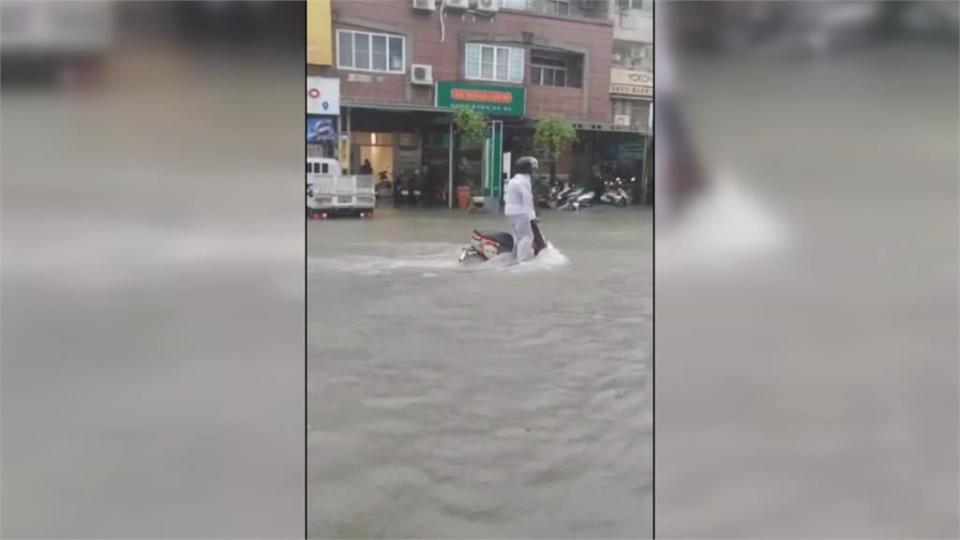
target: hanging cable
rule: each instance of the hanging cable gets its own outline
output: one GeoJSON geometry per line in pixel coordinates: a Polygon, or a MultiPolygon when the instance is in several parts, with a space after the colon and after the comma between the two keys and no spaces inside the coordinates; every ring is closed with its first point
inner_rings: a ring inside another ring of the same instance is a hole
{"type": "Polygon", "coordinates": [[[444,18],[445,20],[444,11],[446,4],[446,0],[441,0],[440,9],[440,14],[441,36],[441,42],[445,42],[445,25],[444,18]]]}

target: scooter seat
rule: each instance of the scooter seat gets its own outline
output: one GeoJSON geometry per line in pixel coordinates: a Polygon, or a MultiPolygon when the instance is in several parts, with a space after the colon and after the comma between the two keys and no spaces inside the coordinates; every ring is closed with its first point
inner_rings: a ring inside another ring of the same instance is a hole
{"type": "Polygon", "coordinates": [[[499,243],[502,248],[508,249],[512,249],[513,243],[513,236],[509,233],[500,231],[482,230],[475,230],[474,233],[480,236],[491,239],[499,243]]]}

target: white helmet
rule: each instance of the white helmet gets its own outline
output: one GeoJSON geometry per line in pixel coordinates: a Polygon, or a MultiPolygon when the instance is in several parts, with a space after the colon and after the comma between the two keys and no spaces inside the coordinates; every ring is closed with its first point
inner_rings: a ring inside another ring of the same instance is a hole
{"type": "Polygon", "coordinates": [[[519,172],[528,167],[530,170],[528,174],[535,175],[538,169],[539,163],[535,157],[531,156],[525,156],[518,159],[515,165],[519,172]]]}

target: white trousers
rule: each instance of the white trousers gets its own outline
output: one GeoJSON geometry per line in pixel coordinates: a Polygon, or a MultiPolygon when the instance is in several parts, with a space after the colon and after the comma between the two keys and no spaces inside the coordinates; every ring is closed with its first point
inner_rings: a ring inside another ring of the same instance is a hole
{"type": "Polygon", "coordinates": [[[526,214],[512,215],[506,216],[511,220],[512,232],[514,239],[514,256],[517,261],[525,261],[533,258],[533,232],[530,219],[526,214]]]}

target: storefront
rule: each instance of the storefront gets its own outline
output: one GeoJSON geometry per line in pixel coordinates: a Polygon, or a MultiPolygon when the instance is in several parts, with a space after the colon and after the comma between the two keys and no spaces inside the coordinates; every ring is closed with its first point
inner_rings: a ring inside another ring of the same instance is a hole
{"type": "Polygon", "coordinates": [[[398,177],[418,177],[426,204],[446,202],[449,167],[448,152],[443,134],[448,134],[450,113],[425,107],[347,102],[343,104],[342,121],[343,125],[341,158],[348,156],[343,165],[352,172],[361,170],[365,162],[369,161],[373,174],[385,173],[390,184],[398,177]]]}
{"type": "Polygon", "coordinates": [[[442,81],[436,83],[435,98],[437,107],[452,109],[466,107],[483,114],[489,118],[486,138],[481,143],[471,146],[461,145],[456,148],[453,174],[450,179],[452,189],[462,185],[469,186],[474,196],[483,196],[485,206],[498,209],[502,196],[505,171],[509,170],[509,163],[504,164],[505,153],[509,153],[507,139],[509,123],[522,119],[526,111],[525,91],[523,87],[470,82],[458,82],[442,81]]]}
{"type": "MultiPolygon", "coordinates": [[[[560,181],[572,181],[578,183],[586,182],[592,177],[595,166],[601,166],[606,174],[625,177],[640,176],[642,171],[645,147],[649,139],[649,134],[646,129],[614,125],[609,123],[585,122],[575,122],[571,122],[577,133],[577,139],[570,148],[559,156],[555,170],[556,178],[560,181]]],[[[509,152],[514,158],[523,155],[535,155],[537,151],[533,143],[537,120],[527,119],[520,122],[505,122],[504,133],[504,153],[509,152]]],[[[545,163],[541,165],[541,174],[547,174],[550,165],[545,163]]]]}
{"type": "Polygon", "coordinates": [[[652,129],[653,88],[653,73],[616,68],[612,68],[610,89],[612,121],[615,125],[652,129]]]}
{"type": "Polygon", "coordinates": [[[350,134],[351,149],[350,154],[350,169],[355,171],[360,172],[365,163],[369,163],[374,174],[385,172],[389,176],[401,171],[414,171],[421,168],[421,145],[419,133],[413,132],[387,131],[361,131],[353,130],[350,134]]]}
{"type": "Polygon", "coordinates": [[[340,79],[319,77],[308,77],[306,90],[307,98],[306,141],[308,157],[338,157],[337,133],[340,127],[338,120],[340,111],[339,88],[340,79]]]}

